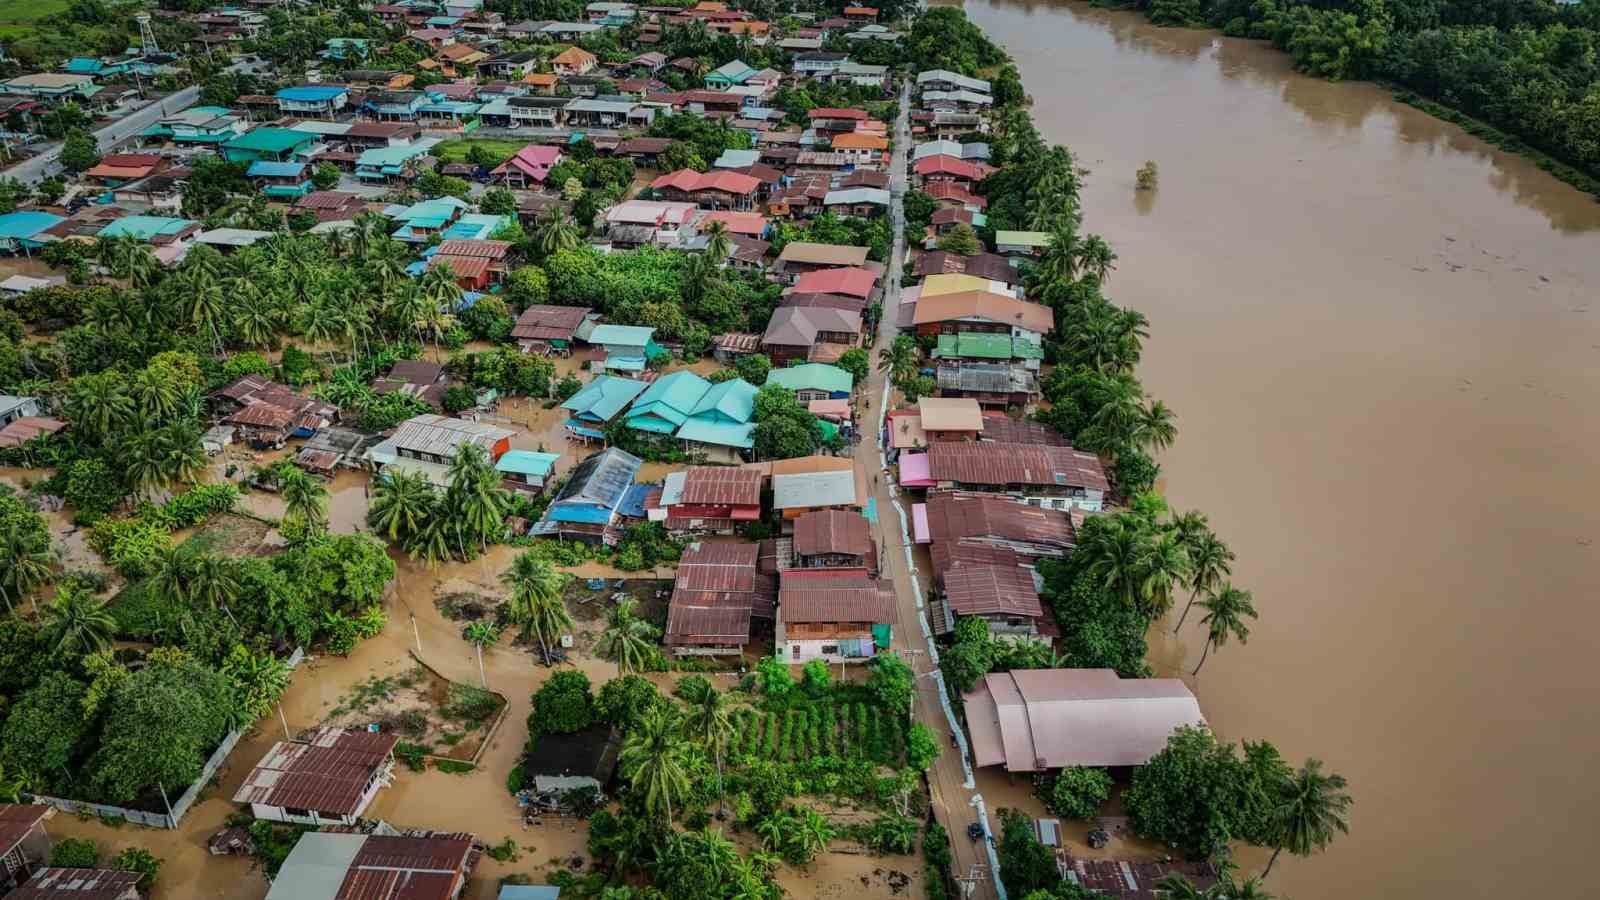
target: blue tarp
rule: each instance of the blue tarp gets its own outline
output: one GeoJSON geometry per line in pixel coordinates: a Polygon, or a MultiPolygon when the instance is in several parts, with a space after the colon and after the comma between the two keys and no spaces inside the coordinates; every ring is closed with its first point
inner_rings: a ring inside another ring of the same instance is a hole
{"type": "Polygon", "coordinates": [[[595,505],[583,504],[558,504],[551,507],[547,517],[554,521],[582,524],[591,524],[606,525],[611,521],[612,511],[595,505]]]}
{"type": "Polygon", "coordinates": [[[634,484],[629,487],[619,504],[617,512],[620,515],[632,518],[646,518],[645,500],[651,490],[661,488],[656,484],[634,484]]]}

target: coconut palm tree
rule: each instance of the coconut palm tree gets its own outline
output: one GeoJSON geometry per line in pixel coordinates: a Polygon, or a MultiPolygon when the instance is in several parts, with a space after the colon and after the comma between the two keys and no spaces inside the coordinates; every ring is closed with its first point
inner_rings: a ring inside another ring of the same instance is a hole
{"type": "Polygon", "coordinates": [[[879,354],[878,371],[887,375],[891,382],[902,382],[915,377],[917,373],[917,350],[915,341],[908,336],[903,335],[895,338],[891,345],[880,349],[879,354]]]}
{"type": "Polygon", "coordinates": [[[1224,583],[1218,590],[1199,602],[1200,607],[1206,611],[1200,622],[1208,628],[1208,637],[1199,663],[1191,674],[1196,676],[1204,663],[1211,648],[1222,646],[1235,636],[1241,645],[1247,643],[1250,629],[1246,623],[1246,619],[1255,619],[1257,615],[1250,592],[1235,588],[1229,583],[1224,583]]]}
{"type": "Polygon", "coordinates": [[[704,231],[707,241],[705,256],[712,260],[718,267],[727,258],[732,249],[732,241],[727,226],[722,220],[712,221],[704,231]]]}
{"type": "Polygon", "coordinates": [[[223,286],[210,268],[197,266],[186,269],[179,277],[170,282],[177,297],[180,313],[186,324],[211,337],[214,350],[220,353],[222,345],[222,335],[220,326],[225,320],[227,305],[224,296],[223,286]]]}
{"type": "Polygon", "coordinates": [[[683,721],[683,731],[686,736],[698,742],[713,754],[717,766],[719,802],[722,796],[722,756],[725,748],[733,736],[734,726],[725,696],[706,681],[697,693],[689,698],[683,721]]]}
{"type": "Polygon", "coordinates": [[[1104,524],[1094,530],[1086,548],[1089,554],[1088,574],[1102,584],[1103,588],[1117,595],[1129,606],[1137,606],[1140,596],[1140,585],[1143,575],[1143,561],[1148,543],[1148,536],[1125,517],[1103,520],[1104,524]]]}
{"type": "Polygon", "coordinates": [[[15,774],[6,772],[2,764],[0,767],[0,802],[17,804],[22,802],[21,797],[22,793],[28,789],[28,780],[26,776],[19,773],[15,774]]]}
{"type": "Polygon", "coordinates": [[[475,648],[478,666],[480,670],[480,681],[483,687],[487,688],[486,674],[483,661],[483,650],[485,646],[492,646],[497,643],[500,637],[500,630],[494,623],[486,621],[478,621],[470,624],[466,630],[466,638],[475,648]]]}
{"type": "Polygon", "coordinates": [[[239,595],[240,585],[236,575],[236,566],[232,560],[215,554],[202,552],[194,555],[189,566],[188,596],[191,602],[213,609],[227,610],[239,595]]]}
{"type": "Polygon", "coordinates": [[[574,622],[562,599],[562,592],[567,576],[555,570],[548,562],[536,558],[531,550],[515,558],[511,566],[501,576],[502,582],[513,592],[507,608],[507,619],[538,638],[545,664],[550,665],[549,646],[574,627],[574,622]]]}
{"type": "Polygon", "coordinates": [[[132,418],[135,412],[134,402],[128,395],[120,376],[110,371],[79,376],[71,381],[65,401],[65,407],[69,420],[92,441],[101,442],[122,429],[132,418]]]}
{"type": "Polygon", "coordinates": [[[313,477],[297,467],[288,466],[281,470],[278,478],[279,490],[285,502],[285,519],[300,524],[309,533],[318,533],[326,529],[326,506],[329,492],[321,480],[313,477]]]}
{"type": "Polygon", "coordinates": [[[103,650],[109,647],[116,625],[104,598],[96,598],[76,582],[69,581],[61,586],[52,602],[44,611],[46,637],[63,655],[76,656],[103,650]]]}
{"type": "Polygon", "coordinates": [[[1348,834],[1348,813],[1354,799],[1346,792],[1347,783],[1344,777],[1334,773],[1324,773],[1322,761],[1312,758],[1287,783],[1280,786],[1281,796],[1269,814],[1272,829],[1276,836],[1274,852],[1261,878],[1267,878],[1280,853],[1286,849],[1294,855],[1306,857],[1325,848],[1334,838],[1336,833],[1348,834]]]}
{"type": "Polygon", "coordinates": [[[1192,594],[1174,630],[1174,635],[1180,630],[1198,595],[1203,592],[1210,593],[1216,589],[1223,578],[1231,574],[1231,564],[1236,555],[1214,534],[1207,530],[1190,543],[1187,551],[1191,565],[1188,584],[1192,594]]]}
{"type": "Polygon", "coordinates": [[[120,457],[126,482],[133,490],[133,496],[147,498],[171,484],[170,470],[167,463],[167,449],[159,429],[146,429],[130,435],[120,443],[121,449],[120,457]]]}
{"type": "Polygon", "coordinates": [[[1105,240],[1100,235],[1090,235],[1081,242],[1078,251],[1080,269],[1086,274],[1092,275],[1102,283],[1106,281],[1118,257],[1105,240]]]}
{"type": "Polygon", "coordinates": [[[379,478],[373,489],[367,522],[393,542],[402,542],[421,531],[435,510],[435,496],[431,487],[420,473],[413,474],[401,471],[388,471],[379,478]]]}
{"type": "Polygon", "coordinates": [[[638,726],[627,736],[619,755],[619,763],[633,790],[640,792],[646,811],[655,814],[665,812],[666,822],[674,820],[674,803],[683,799],[690,791],[688,768],[685,758],[685,747],[672,714],[666,708],[656,707],[645,714],[638,726]]]}
{"type": "Polygon", "coordinates": [[[181,397],[177,384],[158,369],[146,368],[133,373],[129,379],[128,392],[139,414],[147,420],[165,421],[173,417],[180,408],[181,397]]]}
{"type": "MultiPolygon", "coordinates": [[[[458,448],[450,467],[448,488],[444,505],[447,515],[460,534],[469,535],[485,550],[491,537],[498,539],[503,526],[504,516],[509,500],[507,494],[500,486],[500,478],[490,463],[487,451],[477,444],[463,444],[458,448]]],[[[461,552],[464,558],[467,550],[462,545],[461,552]]]]}
{"type": "Polygon", "coordinates": [[[443,515],[433,515],[426,520],[420,530],[410,537],[406,544],[406,549],[411,558],[424,560],[430,568],[435,568],[451,555],[450,547],[452,539],[451,526],[443,515]]]}
{"type": "Polygon", "coordinates": [[[655,653],[655,641],[660,632],[653,625],[637,616],[635,612],[637,601],[630,597],[619,601],[609,614],[607,625],[596,642],[595,649],[598,655],[617,664],[620,674],[639,672],[655,653]]]}
{"type": "Polygon", "coordinates": [[[1143,408],[1135,424],[1133,439],[1135,444],[1148,450],[1157,451],[1164,450],[1172,444],[1176,437],[1175,413],[1161,401],[1153,399],[1147,407],[1143,408]]]}
{"type": "Polygon", "coordinates": [[[583,239],[577,226],[569,221],[559,208],[551,207],[535,230],[534,245],[542,257],[548,257],[560,251],[577,249],[583,239]]]}
{"type": "Polygon", "coordinates": [[[1166,534],[1158,537],[1147,548],[1140,561],[1139,596],[1148,615],[1153,619],[1159,618],[1167,613],[1173,604],[1172,591],[1175,584],[1186,581],[1192,567],[1185,551],[1175,534],[1166,534]]]}
{"type": "Polygon", "coordinates": [[[1178,873],[1169,873],[1156,883],[1156,895],[1166,900],[1214,900],[1214,895],[1207,890],[1203,891],[1195,886],[1187,877],[1178,873]]]}
{"type": "MultiPolygon", "coordinates": [[[[310,302],[301,304],[298,312],[299,328],[307,340],[316,343],[329,343],[343,333],[343,313],[331,303],[310,302]]],[[[329,361],[334,358],[331,349],[328,354],[329,361]]]]}
{"type": "Polygon", "coordinates": [[[24,530],[21,521],[15,520],[6,523],[4,530],[0,530],[0,590],[9,611],[13,611],[12,597],[19,599],[43,586],[49,580],[51,559],[49,551],[48,537],[32,531],[24,530]]]}
{"type": "Polygon", "coordinates": [[[1076,230],[1076,223],[1069,218],[1058,222],[1050,231],[1045,250],[1041,255],[1036,275],[1040,283],[1059,282],[1070,282],[1077,279],[1079,272],[1079,261],[1080,243],[1076,230]]]}
{"type": "Polygon", "coordinates": [[[176,421],[160,429],[158,433],[158,441],[165,454],[163,470],[169,482],[174,481],[190,484],[197,482],[208,464],[200,432],[192,421],[176,421]]]}

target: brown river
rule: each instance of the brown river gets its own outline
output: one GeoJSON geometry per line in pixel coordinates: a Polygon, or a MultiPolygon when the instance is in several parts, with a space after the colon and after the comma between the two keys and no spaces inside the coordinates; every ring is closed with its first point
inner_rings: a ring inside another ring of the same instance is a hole
{"type": "MultiPolygon", "coordinates": [[[[1267,887],[1296,899],[1573,895],[1599,848],[1592,769],[1600,708],[1588,683],[1600,643],[1600,412],[1600,204],[1515,157],[1399,103],[1373,84],[1335,84],[1299,77],[1272,47],[1204,32],[1153,28],[1135,14],[1097,11],[1082,3],[966,3],[968,14],[1017,59],[1045,137],[1068,145],[1087,169],[1086,222],[1121,254],[1110,295],[1148,314],[1154,327],[1142,372],[1149,389],[1179,411],[1180,441],[1162,460],[1173,506],[1202,509],[1239,555],[1234,581],[1254,592],[1261,615],[1247,646],[1224,646],[1192,682],[1212,725],[1225,739],[1270,738],[1295,762],[1313,754],[1349,778],[1356,798],[1350,834],[1313,859],[1282,858],[1267,887]],[[1147,158],[1160,166],[1159,190],[1136,195],[1133,172],[1147,158]]],[[[1191,623],[1181,640],[1153,643],[1154,662],[1164,675],[1193,669],[1202,639],[1191,623]]]]}

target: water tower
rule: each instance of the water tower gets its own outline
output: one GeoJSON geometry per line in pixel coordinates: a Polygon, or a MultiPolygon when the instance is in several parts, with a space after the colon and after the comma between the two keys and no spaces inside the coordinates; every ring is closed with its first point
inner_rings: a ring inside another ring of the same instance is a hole
{"type": "Polygon", "coordinates": [[[139,25],[141,46],[143,55],[147,57],[161,53],[155,37],[151,23],[151,15],[142,13],[136,16],[136,20],[139,25]]]}

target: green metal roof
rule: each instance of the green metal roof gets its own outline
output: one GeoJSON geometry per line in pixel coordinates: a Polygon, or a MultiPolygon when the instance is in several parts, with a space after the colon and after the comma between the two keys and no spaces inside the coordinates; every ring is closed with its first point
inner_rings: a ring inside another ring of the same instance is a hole
{"type": "Polygon", "coordinates": [[[589,343],[595,344],[644,347],[651,339],[655,329],[651,327],[602,324],[595,327],[588,338],[589,343]]]}
{"type": "Polygon", "coordinates": [[[270,127],[260,127],[228,140],[224,145],[224,149],[269,153],[284,153],[315,140],[315,135],[290,129],[270,127]]]}
{"type": "Polygon", "coordinates": [[[996,245],[1040,247],[1046,246],[1050,239],[1049,233],[1040,231],[996,231],[995,236],[996,245]]]}
{"type": "Polygon", "coordinates": [[[608,422],[624,409],[647,387],[643,382],[613,376],[601,375],[586,385],[577,393],[562,404],[563,408],[594,421],[608,422]]]}
{"type": "Polygon", "coordinates": [[[1036,342],[1030,342],[1022,338],[1014,339],[1011,335],[996,333],[963,332],[958,335],[942,334],[937,337],[936,355],[941,358],[975,358],[982,359],[1043,358],[1042,347],[1036,342]]]}
{"type": "Polygon", "coordinates": [[[691,418],[677,431],[676,438],[693,442],[746,449],[753,447],[753,432],[755,427],[754,423],[736,424],[712,421],[702,418],[691,418]]]}
{"type": "Polygon", "coordinates": [[[765,384],[776,384],[792,390],[808,389],[835,392],[850,392],[854,380],[849,372],[835,366],[819,363],[808,363],[786,368],[775,368],[770,371],[765,384]]]}
{"type": "Polygon", "coordinates": [[[495,465],[496,471],[535,476],[548,475],[561,455],[554,453],[519,450],[514,449],[503,454],[495,465]]]}
{"type": "Polygon", "coordinates": [[[637,416],[654,414],[673,422],[674,427],[683,423],[710,389],[710,384],[702,377],[688,370],[681,370],[661,377],[647,388],[639,397],[629,418],[630,425],[637,416]]]}
{"type": "Polygon", "coordinates": [[[758,392],[757,388],[742,379],[733,379],[713,386],[704,394],[690,414],[694,418],[738,424],[748,423],[753,415],[754,400],[758,392]]]}

